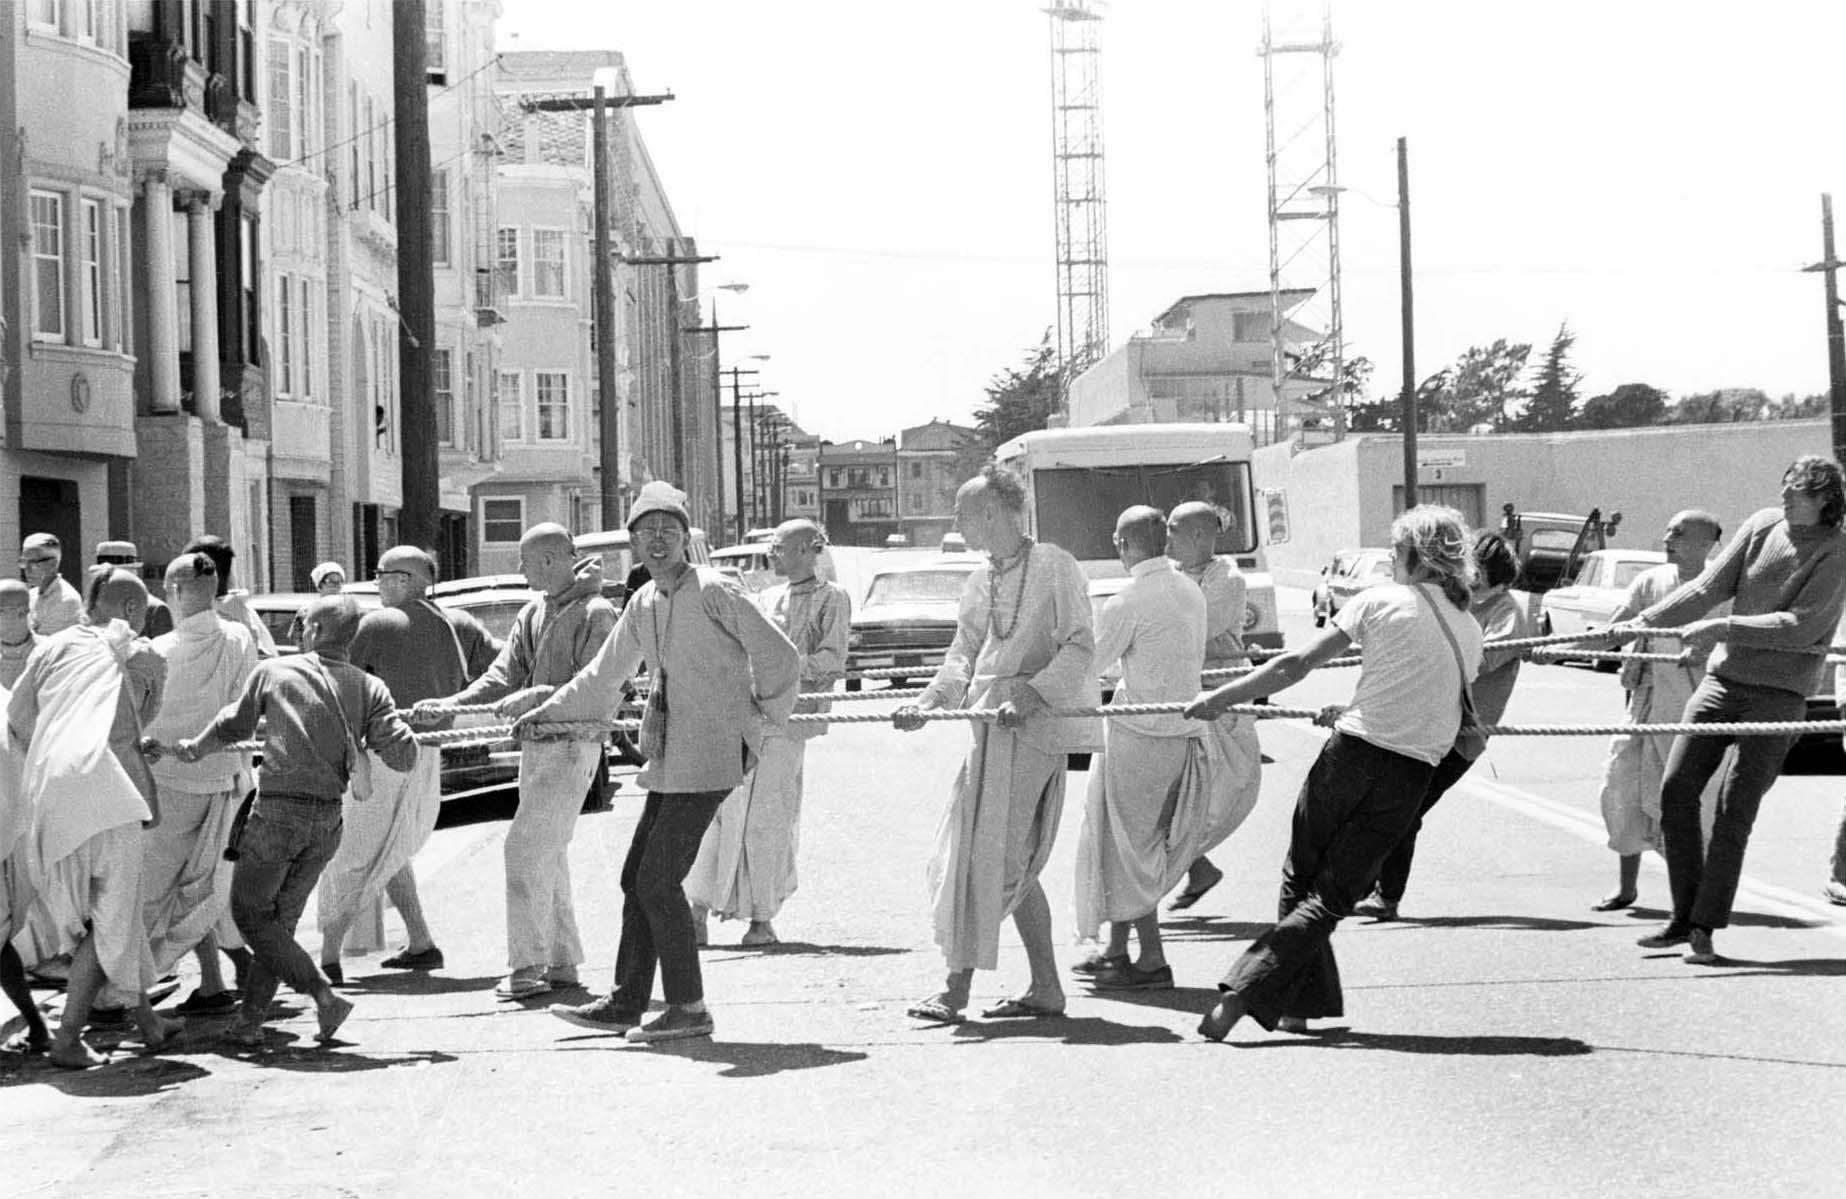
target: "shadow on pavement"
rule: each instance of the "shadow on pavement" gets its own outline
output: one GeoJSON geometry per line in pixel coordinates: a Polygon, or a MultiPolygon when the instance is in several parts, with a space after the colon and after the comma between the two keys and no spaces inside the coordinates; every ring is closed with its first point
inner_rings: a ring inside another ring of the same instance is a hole
{"type": "Polygon", "coordinates": [[[377,994],[407,995],[412,994],[443,994],[490,990],[501,976],[459,977],[419,972],[392,971],[349,978],[346,986],[338,989],[350,995],[377,994]]]}
{"type": "Polygon", "coordinates": [[[911,948],[867,945],[826,945],[794,941],[780,941],[767,946],[711,945],[704,947],[704,957],[710,960],[734,960],[745,957],[789,955],[804,955],[822,957],[834,956],[851,958],[892,956],[913,952],[911,948]],[[728,953],[727,958],[715,956],[722,953],[728,953]]]}
{"type": "Polygon", "coordinates": [[[337,1039],[325,1044],[305,1040],[296,1033],[268,1029],[263,1047],[245,1047],[222,1042],[206,1047],[205,1052],[254,1066],[305,1073],[359,1073],[396,1067],[452,1063],[458,1060],[454,1055],[435,1051],[372,1055],[340,1051],[354,1044],[337,1039]]]}
{"type": "Polygon", "coordinates": [[[1161,928],[1162,938],[1173,941],[1224,941],[1253,940],[1271,927],[1273,922],[1236,921],[1215,916],[1163,916],[1161,928]]]}
{"type": "Polygon", "coordinates": [[[758,1078],[796,1070],[806,1070],[844,1065],[865,1060],[870,1056],[863,1052],[839,1050],[813,1043],[773,1043],[731,1042],[702,1038],[646,1046],[632,1046],[616,1035],[593,1034],[563,1037],[555,1047],[566,1052],[632,1052],[641,1056],[673,1056],[695,1061],[724,1065],[718,1076],[728,1078],[758,1078]]]}
{"type": "Polygon", "coordinates": [[[1574,1056],[1591,1054],[1595,1049],[1589,1043],[1570,1037],[1537,1037],[1510,1035],[1473,1035],[1447,1036],[1424,1034],[1398,1034],[1365,1032],[1334,1026],[1302,1036],[1290,1036],[1284,1039],[1234,1043],[1238,1049],[1257,1049],[1321,1045],[1336,1048],[1369,1049],[1423,1055],[1488,1056],[1574,1056]]]}
{"type": "Polygon", "coordinates": [[[954,1026],[952,1035],[959,1041],[987,1041],[1035,1039],[1075,1045],[1109,1046],[1176,1043],[1182,1038],[1171,1029],[1159,1026],[1125,1024],[1093,1016],[1083,1017],[1062,1016],[1053,1018],[973,1020],[954,1026]]]}
{"type": "Polygon", "coordinates": [[[1393,926],[1408,928],[1470,928],[1557,932],[1588,930],[1612,926],[1603,922],[1520,915],[1479,915],[1475,916],[1415,917],[1400,917],[1390,920],[1369,920],[1363,917],[1352,918],[1353,926],[1367,928],[1393,926]]]}
{"type": "MultiPolygon", "coordinates": [[[[1736,926],[1787,929],[1803,929],[1823,927],[1827,922],[1819,919],[1809,919],[1752,912],[1743,910],[1734,910],[1731,916],[1731,925],[1736,926]]],[[[1672,914],[1667,910],[1638,906],[1624,910],[1625,914],[1636,920],[1653,921],[1665,924],[1672,914]]]]}
{"type": "Polygon", "coordinates": [[[1763,961],[1731,958],[1721,956],[1720,960],[1702,968],[1717,971],[1796,976],[1846,977],[1846,959],[1794,959],[1778,961],[1763,961]]]}
{"type": "Polygon", "coordinates": [[[1216,987],[1195,987],[1190,986],[1155,990],[1121,991],[1101,991],[1084,989],[1082,993],[1093,999],[1124,1003],[1132,1006],[1156,1008],[1202,1015],[1218,1001],[1220,993],[1216,987]]]}
{"type": "Polygon", "coordinates": [[[46,1085],[76,1098],[132,1098],[158,1094],[209,1075],[210,1071],[192,1063],[167,1058],[131,1056],[116,1058],[106,1065],[80,1071],[62,1069],[49,1063],[42,1055],[24,1059],[12,1058],[7,1065],[0,1065],[0,1088],[30,1085],[46,1085]]]}

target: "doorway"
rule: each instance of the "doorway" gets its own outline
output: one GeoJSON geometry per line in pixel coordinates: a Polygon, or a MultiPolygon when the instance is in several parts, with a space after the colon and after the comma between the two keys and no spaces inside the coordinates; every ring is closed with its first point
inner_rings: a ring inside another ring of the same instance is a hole
{"type": "Polygon", "coordinates": [[[81,590],[81,570],[88,557],[82,545],[82,528],[79,487],[73,480],[22,475],[20,479],[19,526],[22,538],[34,533],[50,533],[59,540],[62,556],[60,572],[67,581],[81,590]]]}

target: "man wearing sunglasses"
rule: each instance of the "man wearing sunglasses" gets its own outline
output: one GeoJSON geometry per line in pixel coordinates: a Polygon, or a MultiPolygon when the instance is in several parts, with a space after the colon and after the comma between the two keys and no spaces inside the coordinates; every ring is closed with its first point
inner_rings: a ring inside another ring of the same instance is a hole
{"type": "Polygon", "coordinates": [[[23,540],[19,561],[21,579],[33,590],[30,624],[33,632],[42,637],[48,637],[82,622],[83,605],[80,593],[60,575],[61,543],[57,537],[48,533],[33,533],[23,540]]]}

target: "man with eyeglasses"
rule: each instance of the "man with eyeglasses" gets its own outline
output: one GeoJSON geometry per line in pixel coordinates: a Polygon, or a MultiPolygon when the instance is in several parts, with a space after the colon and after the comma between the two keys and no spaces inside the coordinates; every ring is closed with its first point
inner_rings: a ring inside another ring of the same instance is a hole
{"type": "MultiPolygon", "coordinates": [[[[370,774],[372,789],[369,799],[347,795],[341,844],[320,882],[318,917],[322,938],[321,969],[336,986],[344,983],[341,953],[352,924],[381,893],[388,896],[405,924],[408,945],[379,964],[390,969],[434,970],[446,964],[422,910],[412,860],[432,835],[441,807],[439,753],[421,753],[411,771],[400,775],[374,760],[370,774]]],[[[349,662],[383,682],[400,708],[461,690],[491,667],[500,648],[471,614],[442,610],[426,597],[437,570],[432,556],[413,546],[399,545],[381,554],[375,575],[382,607],[363,616],[349,650],[349,662]]]]}
{"type": "MultiPolygon", "coordinates": [[[[519,1001],[578,983],[577,967],[584,958],[571,895],[568,847],[607,734],[585,732],[562,739],[522,741],[517,810],[504,842],[509,974],[494,988],[499,998],[519,1001]]],[[[615,626],[617,610],[601,595],[602,555],[592,553],[578,561],[571,535],[557,523],[540,523],[526,532],[520,542],[520,567],[530,587],[541,594],[521,610],[498,657],[473,684],[445,698],[422,699],[412,709],[413,728],[433,728],[446,719],[443,706],[493,703],[501,719],[515,719],[532,709],[592,661],[615,626]]]]}
{"type": "Polygon", "coordinates": [[[40,637],[49,637],[81,623],[83,616],[83,602],[78,590],[60,576],[61,544],[57,537],[48,533],[33,533],[23,540],[19,561],[21,578],[34,592],[30,620],[32,631],[40,637]]]}
{"type": "Polygon", "coordinates": [[[570,1023],[646,1043],[712,1035],[714,1023],[705,1003],[694,925],[683,885],[718,807],[756,764],[766,738],[781,730],[795,704],[800,672],[798,650],[735,583],[712,568],[691,566],[686,557],[690,526],[685,494],[660,480],[644,485],[631,510],[628,528],[650,571],[651,581],[628,601],[616,630],[586,668],[523,718],[514,731],[548,723],[607,719],[617,708],[623,687],[646,661],[652,683],[639,741],[649,760],[637,780],[648,792],[622,871],[623,919],[612,991],[589,1004],[551,1006],[551,1013],[570,1023]],[[657,971],[661,979],[666,1011],[644,1024],[657,971]]]}

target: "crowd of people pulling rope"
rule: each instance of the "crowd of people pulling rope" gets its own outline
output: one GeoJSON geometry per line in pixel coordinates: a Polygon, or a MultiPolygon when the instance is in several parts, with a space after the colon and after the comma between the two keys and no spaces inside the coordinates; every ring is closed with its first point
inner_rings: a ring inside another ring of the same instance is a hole
{"type": "MultiPolygon", "coordinates": [[[[82,596],[60,578],[57,539],[34,533],[21,548],[21,581],[0,581],[0,680],[7,713],[0,755],[0,982],[24,1022],[7,1047],[79,1069],[107,1060],[82,1039],[89,1024],[134,1021],[150,1053],[184,1035],[180,1016],[229,1016],[229,1041],[260,1048],[280,982],[312,1000],[321,1041],[333,1041],[350,1016],[341,956],[365,908],[385,894],[403,918],[408,944],[380,964],[405,971],[444,967],[411,865],[440,809],[439,746],[511,740],[519,749],[518,805],[504,842],[507,971],[494,993],[520,1002],[581,985],[568,842],[612,728],[631,733],[647,760],[636,781],[647,793],[619,879],[624,907],[612,989],[586,1003],[550,1005],[559,1019],[645,1043],[712,1034],[698,955],[712,916],[746,922],[743,945],[776,944],[775,918],[793,892],[806,744],[835,724],[966,722],[971,737],[936,834],[926,877],[944,984],[906,1009],[925,1025],[963,1021],[975,971],[996,969],[1000,927],[1010,916],[1026,949],[1028,985],[982,1015],[1037,1020],[1066,1010],[1041,877],[1064,814],[1067,754],[1094,748],[1077,847],[1074,924],[1084,951],[1069,971],[1097,992],[1172,988],[1158,911],[1191,908],[1224,877],[1208,856],[1245,821],[1261,790],[1260,718],[1303,717],[1331,730],[1296,799],[1276,921],[1234,961],[1198,1031],[1219,1040],[1243,1017],[1290,1032],[1344,1012],[1331,932],[1350,913],[1395,919],[1423,820],[1498,735],[1612,735],[1601,799],[1617,881],[1596,910],[1634,905],[1642,853],[1663,853],[1672,897],[1670,920],[1639,943],[1716,962],[1714,935],[1728,924],[1755,812],[1799,733],[1842,728],[1803,720],[1846,604],[1846,483],[1833,460],[1804,456],[1783,474],[1780,506],[1755,513],[1723,548],[1718,519],[1697,509],[1675,515],[1662,537],[1668,561],[1637,578],[1613,624],[1591,637],[1533,637],[1509,589],[1519,568],[1506,542],[1437,505],[1409,509],[1391,524],[1394,582],[1360,593],[1304,646],[1264,655],[1240,643],[1244,580],[1215,550],[1221,513],[1203,502],[1123,511],[1113,541],[1129,580],[1093,617],[1083,571],[1066,551],[1027,536],[1021,481],[993,465],[959,489],[955,522],[983,563],[969,576],[946,661],[922,690],[841,694],[851,602],[815,572],[825,535],[803,519],[779,526],[769,549],[781,583],[753,601],[734,580],[689,563],[686,497],[662,482],[642,488],[627,523],[648,578],[619,612],[603,595],[599,557],[578,558],[567,530],[542,523],[520,541],[520,568],[537,593],[500,644],[469,616],[429,602],[437,565],[419,548],[394,546],[375,565],[382,608],[360,615],[334,562],[318,568],[295,655],[282,656],[230,584],[233,554],[218,537],[199,538],[168,565],[159,602],[134,573],[134,547],[106,542],[82,596]],[[1628,720],[1614,726],[1501,724],[1522,665],[1554,648],[1620,662],[1628,720]],[[1258,704],[1323,667],[1358,667],[1352,702],[1312,710],[1258,704]],[[150,990],[191,953],[200,985],[168,1014],[153,1009],[150,990]],[[32,975],[64,975],[66,994],[55,1033],[32,1000],[32,975]],[[297,941],[298,921],[318,888],[319,960],[297,941]],[[902,701],[886,714],[834,707],[868,698],[902,701]],[[612,719],[641,680],[639,721],[612,719]],[[1097,679],[1120,675],[1105,705],[1097,679]],[[454,727],[483,714],[502,724],[454,727]]],[[[1846,903],[1846,823],[1828,897],[1846,903]]]]}

